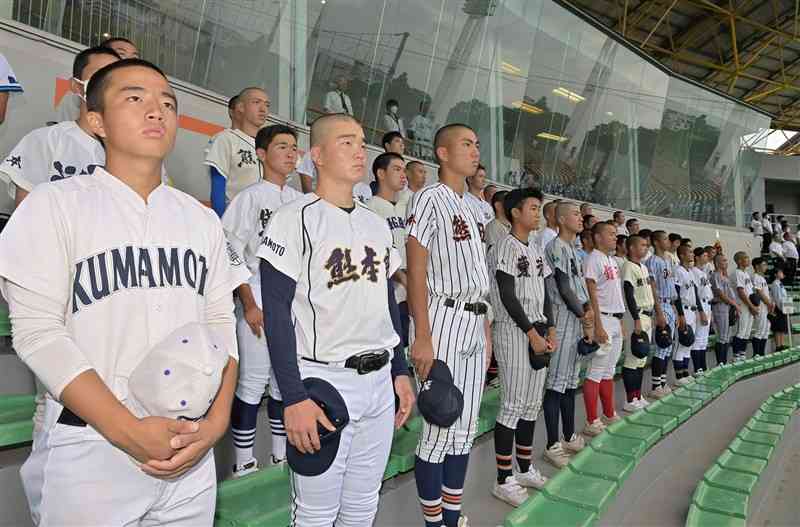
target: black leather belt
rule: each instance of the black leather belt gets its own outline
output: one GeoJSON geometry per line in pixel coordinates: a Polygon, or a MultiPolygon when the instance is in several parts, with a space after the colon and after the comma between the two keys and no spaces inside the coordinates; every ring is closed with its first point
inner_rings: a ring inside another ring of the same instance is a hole
{"type": "Polygon", "coordinates": [[[688,309],[693,312],[697,312],[698,310],[699,309],[695,306],[692,306],[688,307],[688,309]]]}
{"type": "Polygon", "coordinates": [[[66,407],[64,407],[57,421],[57,423],[66,425],[70,426],[83,427],[87,426],[86,422],[66,407]]]}
{"type": "MultiPolygon", "coordinates": [[[[390,352],[386,350],[379,353],[371,352],[352,356],[346,359],[343,365],[345,368],[354,369],[361,375],[379,370],[385,366],[389,361],[390,352]]],[[[332,363],[325,361],[318,361],[304,356],[302,360],[327,365],[332,363]]]]}
{"type": "Polygon", "coordinates": [[[640,315],[645,315],[652,318],[654,313],[653,312],[652,310],[640,310],[640,315]]]}
{"type": "Polygon", "coordinates": [[[613,317],[619,319],[623,319],[624,315],[623,313],[611,313],[601,312],[601,315],[613,317]]]}
{"type": "MultiPolygon", "coordinates": [[[[465,311],[472,312],[478,315],[482,315],[486,314],[488,310],[488,306],[486,304],[479,302],[473,303],[463,303],[463,308],[465,311]]],[[[444,306],[452,308],[456,306],[456,301],[450,298],[446,298],[444,302],[444,306]]]]}

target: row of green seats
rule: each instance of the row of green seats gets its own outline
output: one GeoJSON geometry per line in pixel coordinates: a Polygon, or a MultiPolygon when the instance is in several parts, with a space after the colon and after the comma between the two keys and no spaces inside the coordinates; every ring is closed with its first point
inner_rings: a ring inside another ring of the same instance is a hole
{"type": "Polygon", "coordinates": [[[0,396],[0,448],[30,442],[32,438],[33,427],[33,423],[32,419],[34,414],[35,404],[33,395],[7,395],[5,396],[0,396]]]}
{"type": "Polygon", "coordinates": [[[592,440],[584,450],[573,458],[570,463],[548,482],[546,486],[505,518],[504,527],[538,526],[545,523],[549,526],[586,526],[595,523],[644,454],[666,435],[688,419],[735,382],[744,377],[800,360],[800,347],[713,369],[690,385],[674,390],[672,394],[650,404],[644,411],[635,413],[607,427],[606,431],[592,440]]]}
{"type": "Polygon", "coordinates": [[[686,523],[686,527],[725,526],[738,526],[745,527],[747,518],[750,497],[762,472],[766,467],[792,415],[800,405],[800,384],[796,384],[769,397],[710,468],[705,473],[703,478],[695,490],[686,523]]]}

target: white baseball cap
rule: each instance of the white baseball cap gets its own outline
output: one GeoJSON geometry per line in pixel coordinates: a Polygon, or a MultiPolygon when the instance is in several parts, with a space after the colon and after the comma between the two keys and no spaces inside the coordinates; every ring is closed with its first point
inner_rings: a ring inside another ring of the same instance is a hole
{"type": "Polygon", "coordinates": [[[203,323],[191,323],[177,329],[149,351],[129,377],[129,395],[130,409],[137,417],[156,416],[160,417],[197,419],[204,416],[213,402],[221,384],[223,370],[228,360],[228,354],[220,339],[203,323]]]}

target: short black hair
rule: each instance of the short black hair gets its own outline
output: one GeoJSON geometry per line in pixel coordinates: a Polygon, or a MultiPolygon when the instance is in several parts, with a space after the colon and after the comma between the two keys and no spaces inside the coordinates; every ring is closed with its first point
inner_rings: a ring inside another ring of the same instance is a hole
{"type": "Polygon", "coordinates": [[[650,237],[652,233],[652,230],[648,229],[640,229],[638,236],[640,236],[649,240],[650,237]]]}
{"type": "Polygon", "coordinates": [[[625,241],[626,249],[627,249],[629,253],[631,249],[635,243],[639,240],[643,240],[646,238],[645,237],[639,234],[634,234],[629,236],[628,236],[626,240],[625,241]]]}
{"type": "Polygon", "coordinates": [[[582,240],[584,239],[588,239],[592,241],[593,241],[592,229],[585,229],[581,231],[579,236],[582,240]]]}
{"type": "Polygon", "coordinates": [[[676,251],[677,256],[679,257],[682,255],[686,254],[693,255],[693,252],[691,248],[687,245],[680,245],[676,251]]]}
{"type": "Polygon", "coordinates": [[[588,215],[584,215],[583,218],[583,222],[584,226],[588,228],[588,223],[591,218],[595,218],[595,216],[590,214],[588,215]]]}
{"type": "Polygon", "coordinates": [[[706,252],[705,249],[706,248],[700,247],[696,247],[693,252],[695,257],[698,257],[706,252]]]}
{"type": "Polygon", "coordinates": [[[606,221],[604,222],[599,222],[594,225],[591,230],[592,236],[593,239],[599,235],[603,228],[608,227],[614,228],[613,224],[606,221]]]}
{"type": "Polygon", "coordinates": [[[96,72],[89,83],[86,93],[86,101],[88,110],[102,113],[104,110],[104,95],[109,83],[109,79],[114,71],[130,67],[142,67],[150,69],[158,73],[167,81],[167,78],[163,71],[157,66],[146,60],[134,58],[123,59],[105,66],[96,72]]]}
{"type": "Polygon", "coordinates": [[[504,198],[509,192],[505,190],[499,190],[492,196],[491,203],[492,207],[496,212],[496,206],[499,201],[503,206],[504,198]]]}
{"type": "Polygon", "coordinates": [[[614,212],[613,215],[614,221],[620,215],[624,214],[624,212],[620,210],[618,210],[614,212]]]}
{"type": "Polygon", "coordinates": [[[72,76],[77,79],[83,80],[83,72],[89,62],[91,56],[96,55],[108,55],[120,59],[120,56],[111,48],[100,46],[86,48],[76,55],[73,61],[73,65],[72,76]]]}
{"type": "Polygon", "coordinates": [[[681,244],[684,245],[691,244],[692,242],[693,241],[689,238],[681,238],[681,244]]]}
{"type": "Polygon", "coordinates": [[[110,48],[111,44],[118,42],[124,42],[138,48],[134,42],[125,37],[115,36],[116,37],[111,37],[103,41],[98,45],[101,47],[105,47],[110,48]]]}
{"type": "Polygon", "coordinates": [[[382,138],[382,146],[385,148],[387,144],[389,144],[396,138],[404,139],[401,133],[397,131],[391,131],[384,134],[382,138]]]}
{"type": "Polygon", "coordinates": [[[756,257],[751,261],[751,265],[754,269],[755,268],[764,263],[766,263],[766,259],[762,257],[756,257]]]}
{"type": "Polygon", "coordinates": [[[503,202],[504,210],[509,221],[513,224],[513,219],[512,210],[521,206],[524,201],[531,198],[536,199],[541,203],[545,199],[542,193],[539,189],[529,188],[518,188],[510,191],[504,197],[503,202]]]}
{"type": "Polygon", "coordinates": [[[676,233],[670,233],[668,237],[669,241],[671,242],[680,241],[682,240],[682,236],[676,233]]]}
{"type": "Polygon", "coordinates": [[[634,223],[638,222],[638,219],[634,218],[630,218],[625,222],[626,228],[630,228],[630,226],[634,223]]]}
{"type": "Polygon", "coordinates": [[[616,244],[618,245],[622,244],[625,244],[626,240],[627,240],[628,236],[619,234],[621,235],[617,235],[617,237],[616,244]]]}
{"type": "MultiPolygon", "coordinates": [[[[653,230],[650,235],[651,242],[654,246],[657,240],[668,235],[667,234],[664,230],[653,230]]],[[[670,239],[672,238],[667,238],[670,239]]]]}
{"type": "Polygon", "coordinates": [[[388,99],[386,103],[386,107],[387,109],[391,106],[395,105],[399,107],[399,104],[397,100],[395,99],[388,99]]]}
{"type": "Polygon", "coordinates": [[[419,165],[424,167],[424,165],[421,161],[415,160],[412,159],[407,163],[405,168],[407,170],[414,165],[419,165]]]}
{"type": "Polygon", "coordinates": [[[235,106],[238,101],[239,96],[238,94],[231,97],[229,98],[228,103],[228,107],[229,111],[232,111],[235,107],[235,106]]]}
{"type": "Polygon", "coordinates": [[[438,129],[435,134],[433,143],[434,153],[434,157],[436,161],[440,163],[438,156],[437,151],[441,144],[442,137],[450,130],[457,128],[464,128],[469,130],[475,133],[475,130],[471,126],[461,123],[452,123],[444,126],[438,129]]]}
{"type": "Polygon", "coordinates": [[[379,170],[386,170],[389,166],[392,160],[397,159],[404,163],[404,157],[396,153],[390,152],[384,152],[376,157],[372,165],[372,170],[375,181],[378,181],[377,174],[379,170]]]}
{"type": "Polygon", "coordinates": [[[265,127],[259,130],[255,138],[255,142],[256,148],[260,149],[267,150],[270,145],[276,136],[282,134],[289,134],[297,140],[297,131],[291,127],[284,124],[276,124],[265,127]]]}

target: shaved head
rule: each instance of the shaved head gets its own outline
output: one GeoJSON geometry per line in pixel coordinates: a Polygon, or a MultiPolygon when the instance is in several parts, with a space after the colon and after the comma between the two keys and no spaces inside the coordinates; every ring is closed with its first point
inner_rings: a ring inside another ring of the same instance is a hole
{"type": "Polygon", "coordinates": [[[326,140],[329,136],[331,131],[337,124],[345,122],[351,122],[360,126],[360,122],[352,116],[341,113],[339,114],[332,114],[324,115],[316,119],[312,124],[310,134],[310,143],[311,147],[318,146],[326,140]]]}
{"type": "Polygon", "coordinates": [[[568,202],[562,202],[557,203],[556,208],[556,219],[561,218],[567,215],[571,211],[578,209],[578,205],[574,203],[568,202]]]}
{"type": "Polygon", "coordinates": [[[470,127],[466,125],[458,123],[449,124],[441,128],[436,132],[434,140],[434,151],[437,162],[440,162],[437,151],[441,147],[448,148],[458,136],[458,134],[466,130],[473,132],[475,131],[470,127]]]}

